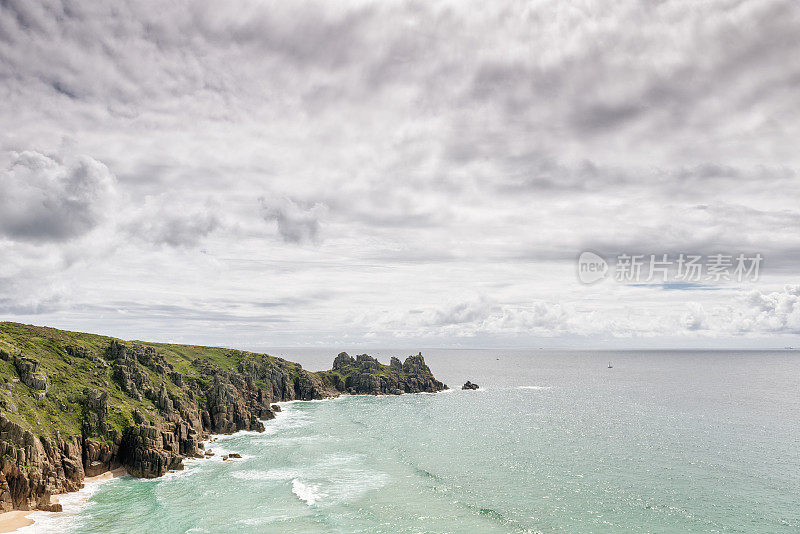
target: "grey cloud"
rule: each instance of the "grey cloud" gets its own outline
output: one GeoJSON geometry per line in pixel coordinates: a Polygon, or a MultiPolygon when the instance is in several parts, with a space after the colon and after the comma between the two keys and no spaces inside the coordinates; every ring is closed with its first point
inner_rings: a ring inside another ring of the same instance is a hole
{"type": "Polygon", "coordinates": [[[217,215],[207,207],[187,207],[179,202],[171,203],[163,198],[159,203],[152,203],[133,215],[133,220],[124,225],[128,234],[144,241],[159,245],[165,245],[173,247],[197,247],[203,239],[213,232],[221,228],[222,224],[217,215]]]}
{"type": "Polygon", "coordinates": [[[487,315],[491,312],[491,305],[485,301],[475,301],[471,302],[463,302],[457,303],[445,309],[434,310],[430,323],[433,325],[450,325],[470,323],[485,319],[487,315]]]}
{"type": "Polygon", "coordinates": [[[292,200],[288,198],[274,199],[260,198],[262,216],[267,221],[273,221],[277,223],[277,229],[284,242],[297,244],[306,243],[318,243],[320,238],[320,219],[326,207],[319,203],[312,203],[292,200]]]}
{"type": "Polygon", "coordinates": [[[219,220],[213,214],[195,214],[188,217],[169,217],[153,226],[147,226],[146,235],[155,242],[175,246],[197,246],[201,239],[219,227],[219,220]]]}
{"type": "Polygon", "coordinates": [[[0,276],[0,314],[15,316],[39,315],[57,312],[67,307],[67,299],[58,291],[54,291],[43,282],[40,271],[35,273],[25,273],[21,276],[16,277],[0,276]]]}
{"type": "Polygon", "coordinates": [[[65,164],[39,152],[28,151],[20,153],[12,153],[10,166],[0,173],[0,188],[3,192],[0,202],[0,233],[14,240],[47,242],[68,240],[85,234],[97,226],[109,212],[114,212],[113,198],[116,192],[116,181],[105,165],[89,157],[80,157],[73,163],[65,164]]]}
{"type": "Polygon", "coordinates": [[[51,297],[43,300],[31,301],[28,299],[22,300],[6,297],[0,298],[0,313],[15,316],[20,316],[39,315],[56,312],[64,308],[59,298],[55,297],[51,297]]]}
{"type": "Polygon", "coordinates": [[[217,309],[208,309],[201,303],[192,303],[192,305],[179,305],[138,302],[118,302],[86,307],[97,313],[111,313],[124,315],[141,320],[157,320],[184,321],[208,323],[218,322],[223,323],[251,322],[264,323],[280,323],[287,322],[286,318],[276,314],[266,314],[262,311],[258,313],[236,313],[224,311],[217,309]]]}

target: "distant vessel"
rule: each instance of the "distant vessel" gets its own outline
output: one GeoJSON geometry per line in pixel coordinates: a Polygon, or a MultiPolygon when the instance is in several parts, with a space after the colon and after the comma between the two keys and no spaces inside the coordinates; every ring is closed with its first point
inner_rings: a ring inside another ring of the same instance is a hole
{"type": "Polygon", "coordinates": [[[609,361],[608,366],[609,370],[611,368],[613,368],[611,361],[609,361]]]}

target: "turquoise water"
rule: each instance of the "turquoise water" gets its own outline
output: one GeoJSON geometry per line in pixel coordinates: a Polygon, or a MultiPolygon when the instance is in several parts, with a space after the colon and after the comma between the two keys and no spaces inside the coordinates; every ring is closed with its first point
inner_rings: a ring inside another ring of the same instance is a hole
{"type": "MultiPolygon", "coordinates": [[[[32,532],[117,533],[140,532],[178,533],[321,532],[407,533],[482,532],[799,532],[800,522],[800,354],[791,352],[665,352],[431,351],[424,356],[435,374],[453,387],[471,379],[483,389],[396,397],[345,397],[328,401],[288,403],[263,434],[244,433],[222,438],[208,446],[218,454],[213,460],[189,462],[185,471],[157,480],[116,479],[66,499],[66,514],[39,513],[32,532]],[[239,451],[244,459],[221,462],[221,453],[239,451]]],[[[309,369],[327,367],[331,355],[289,350],[284,356],[300,360],[309,369]]],[[[382,351],[376,355],[383,360],[403,352],[382,351]]]]}

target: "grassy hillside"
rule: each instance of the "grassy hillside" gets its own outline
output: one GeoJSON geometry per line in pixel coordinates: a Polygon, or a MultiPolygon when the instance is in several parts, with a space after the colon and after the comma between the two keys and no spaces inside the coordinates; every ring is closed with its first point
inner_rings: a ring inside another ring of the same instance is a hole
{"type": "MultiPolygon", "coordinates": [[[[109,422],[111,428],[121,430],[133,423],[133,412],[137,409],[152,421],[158,420],[159,412],[148,398],[138,401],[124,393],[112,378],[112,367],[105,359],[106,349],[115,338],[110,337],[0,321],[0,356],[6,355],[0,362],[0,410],[10,419],[34,431],[35,435],[53,437],[58,430],[62,436],[81,435],[82,413],[82,401],[86,387],[108,392],[109,422]],[[12,358],[19,353],[40,362],[40,371],[46,375],[49,383],[47,394],[42,398],[21,382],[12,358]]],[[[241,362],[271,360],[276,358],[235,350],[220,348],[117,340],[129,345],[139,344],[153,347],[186,379],[203,380],[198,367],[192,364],[195,360],[209,361],[223,369],[236,370],[241,362]]],[[[175,384],[149,369],[144,368],[157,388],[163,385],[171,393],[177,393],[175,384]]]]}

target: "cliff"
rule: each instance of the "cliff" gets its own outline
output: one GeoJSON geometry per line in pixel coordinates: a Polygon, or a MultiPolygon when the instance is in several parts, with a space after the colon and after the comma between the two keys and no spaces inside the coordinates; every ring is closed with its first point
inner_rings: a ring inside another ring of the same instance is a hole
{"type": "Polygon", "coordinates": [[[395,357],[387,367],[366,354],[353,359],[344,352],[335,358],[333,370],[313,373],[292,362],[267,355],[221,348],[123,341],[108,337],[5,322],[0,323],[0,511],[37,509],[60,510],[60,504],[50,505],[50,496],[79,489],[85,476],[92,476],[123,466],[134,476],[150,478],[181,468],[184,457],[203,457],[203,440],[211,433],[231,433],[241,430],[264,431],[263,421],[276,417],[271,404],[279,401],[320,399],[341,394],[391,394],[439,391],[448,387],[436,380],[420,355],[408,357],[403,364],[395,357]]]}

